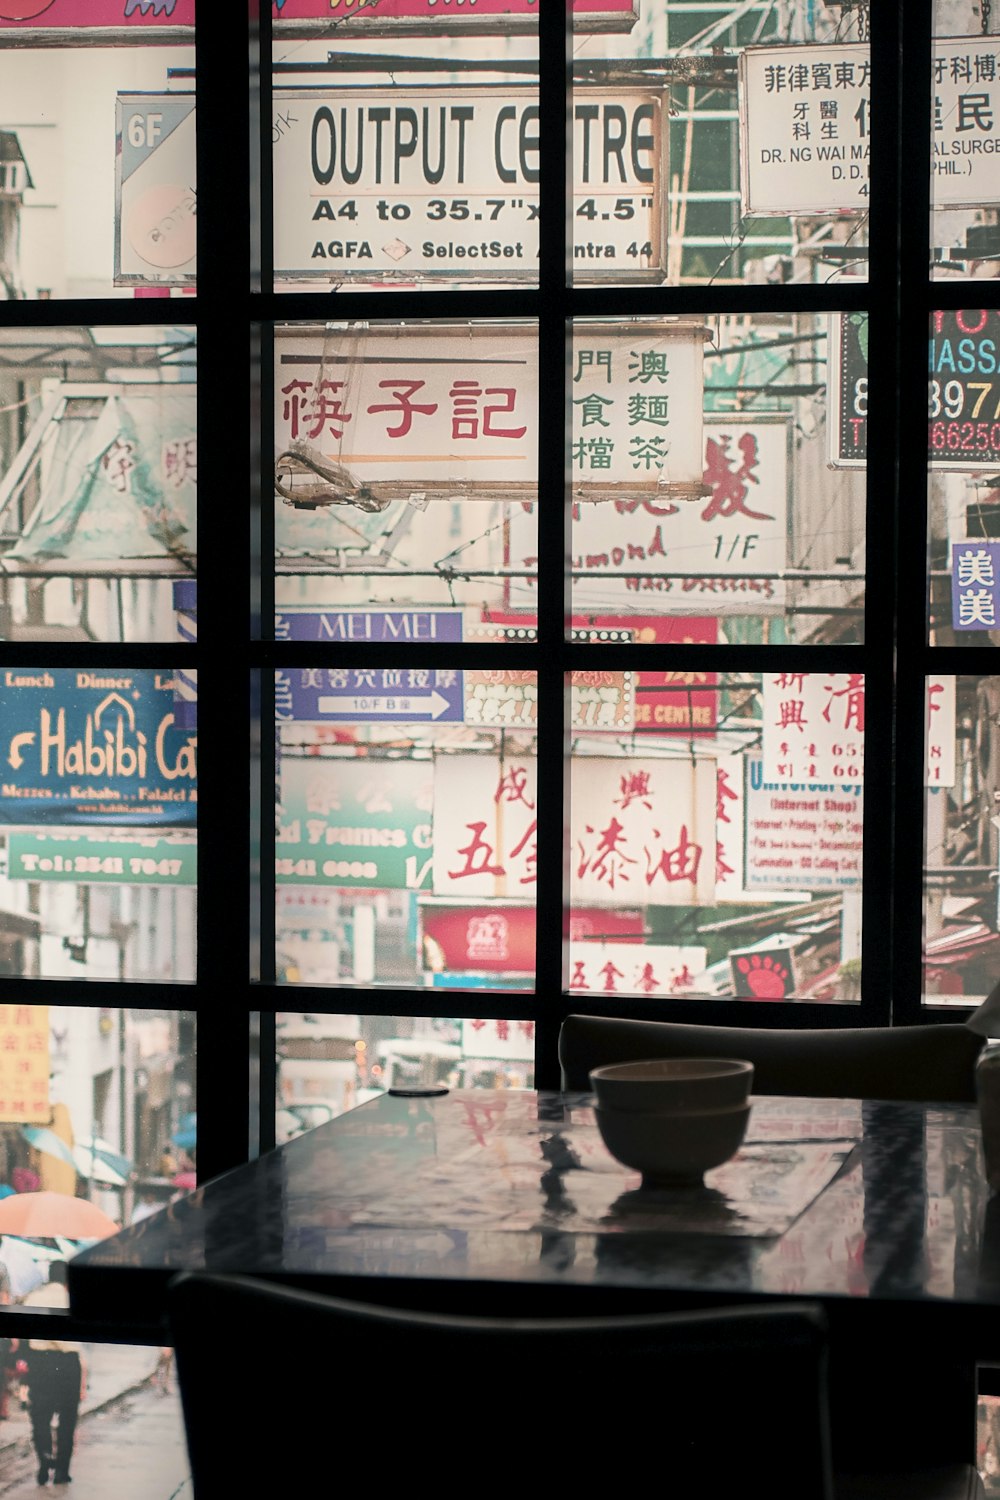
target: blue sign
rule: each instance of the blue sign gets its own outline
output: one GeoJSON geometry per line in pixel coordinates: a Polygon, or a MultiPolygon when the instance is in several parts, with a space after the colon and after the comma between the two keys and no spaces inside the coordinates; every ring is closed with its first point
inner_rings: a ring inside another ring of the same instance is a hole
{"type": "Polygon", "coordinates": [[[952,544],[952,626],[957,631],[984,631],[1000,628],[1000,605],[997,598],[1000,585],[1000,542],[967,541],[952,544]]]}
{"type": "Polygon", "coordinates": [[[297,668],[275,672],[275,712],[277,721],[336,722],[362,723],[375,721],[424,722],[463,722],[464,702],[463,672],[450,669],[297,668]]]}
{"type": "Polygon", "coordinates": [[[278,610],[275,617],[275,635],[277,640],[354,642],[456,642],[462,640],[462,613],[461,609],[439,610],[406,609],[402,610],[344,609],[303,610],[278,610]]]}
{"type": "Polygon", "coordinates": [[[4,669],[0,675],[0,824],[71,826],[194,826],[197,818],[197,734],[177,726],[173,673],[142,670],[4,669]]]}

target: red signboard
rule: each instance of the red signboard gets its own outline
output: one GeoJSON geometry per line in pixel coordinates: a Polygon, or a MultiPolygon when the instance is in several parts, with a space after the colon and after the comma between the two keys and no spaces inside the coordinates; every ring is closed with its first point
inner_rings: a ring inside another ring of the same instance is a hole
{"type": "MultiPolygon", "coordinates": [[[[523,33],[537,30],[538,0],[272,0],[272,15],[282,30],[323,39],[338,31],[353,34],[368,30],[387,35],[423,29],[438,31],[477,30],[481,32],[523,33]]],[[[630,31],[638,17],[638,0],[573,0],[574,31],[630,31]]]]}
{"type": "MultiPolygon", "coordinates": [[[[438,905],[421,907],[424,966],[439,972],[533,973],[535,969],[535,906],[493,905],[486,906],[438,905]]],[[[644,916],[640,910],[574,908],[570,915],[571,942],[630,936],[642,937],[644,930],[644,916]]]]}
{"type": "Polygon", "coordinates": [[[92,31],[97,28],[123,33],[147,30],[193,28],[195,21],[195,0],[0,0],[0,34],[30,33],[34,31],[55,31],[72,28],[92,31]]]}
{"type": "MultiPolygon", "coordinates": [[[[637,673],[635,720],[635,731],[675,734],[710,733],[716,728],[718,705],[718,673],[684,670],[643,671],[637,673]]],[[[623,615],[573,616],[572,625],[575,632],[586,630],[594,640],[600,640],[604,632],[622,632],[617,636],[643,644],[717,644],[717,617],[676,617],[623,615]]]]}

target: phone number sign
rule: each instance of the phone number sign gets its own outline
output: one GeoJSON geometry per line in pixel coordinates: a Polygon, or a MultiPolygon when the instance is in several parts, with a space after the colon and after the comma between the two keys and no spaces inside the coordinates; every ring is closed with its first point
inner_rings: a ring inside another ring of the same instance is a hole
{"type": "Polygon", "coordinates": [[[1000,466],[1000,312],[995,309],[936,310],[931,316],[928,392],[928,437],[929,463],[936,468],[963,471],[997,470],[1000,466]]]}
{"type": "MultiPolygon", "coordinates": [[[[389,277],[411,281],[433,276],[537,280],[541,111],[535,88],[448,89],[276,91],[273,124],[275,277],[286,281],[389,277]]],[[[663,269],[662,184],[666,177],[663,95],[658,90],[588,90],[574,105],[575,272],[577,279],[658,279],[663,269]]]]}

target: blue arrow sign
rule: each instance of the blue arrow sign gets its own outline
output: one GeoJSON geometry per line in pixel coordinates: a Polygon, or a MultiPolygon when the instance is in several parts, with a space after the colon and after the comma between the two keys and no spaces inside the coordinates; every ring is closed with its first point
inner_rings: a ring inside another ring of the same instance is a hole
{"type": "Polygon", "coordinates": [[[397,721],[402,722],[463,722],[464,694],[463,672],[452,670],[421,670],[296,668],[275,673],[275,710],[278,721],[345,722],[397,721]]]}

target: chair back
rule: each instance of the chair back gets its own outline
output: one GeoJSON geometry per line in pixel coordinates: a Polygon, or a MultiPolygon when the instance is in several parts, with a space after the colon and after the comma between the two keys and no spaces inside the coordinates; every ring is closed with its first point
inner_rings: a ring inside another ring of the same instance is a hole
{"type": "Polygon", "coordinates": [[[633,1488],[649,1476],[678,1496],[761,1492],[771,1497],[831,1499],[826,1383],[826,1322],[820,1307],[807,1303],[616,1317],[516,1319],[411,1312],[324,1296],[237,1276],[184,1273],[170,1283],[168,1305],[196,1500],[253,1494],[273,1483],[278,1494],[341,1489],[345,1483],[397,1488],[531,1486],[547,1481],[633,1488]]]}
{"type": "Polygon", "coordinates": [[[984,1040],[962,1024],[864,1028],[781,1030],[633,1020],[570,1014],[561,1025],[558,1044],[563,1090],[588,1091],[590,1069],[617,1062],[684,1056],[744,1058],[754,1063],[754,1092],[762,1094],[928,1101],[940,1103],[970,1103],[975,1101],[975,1063],[984,1040]]]}

